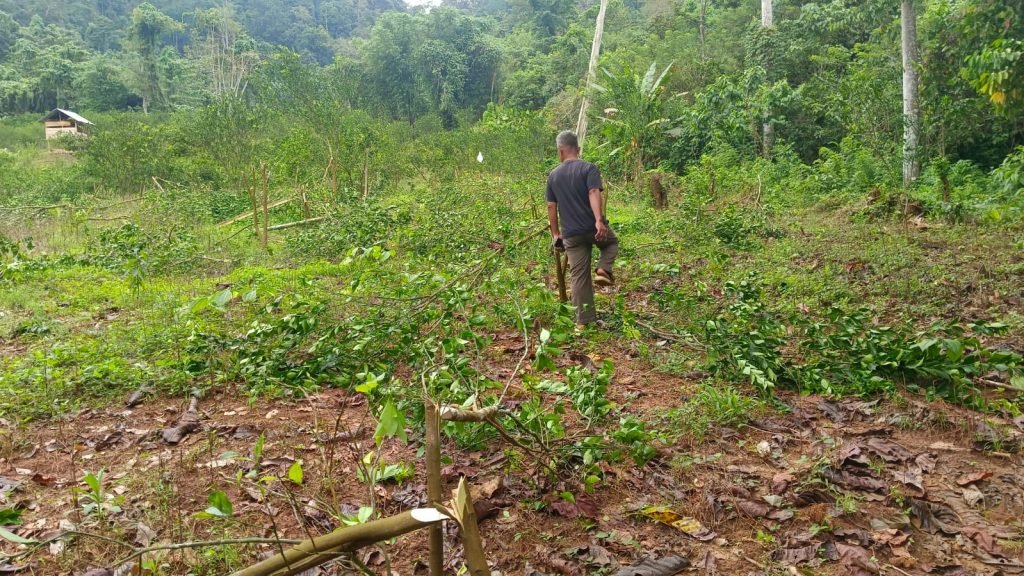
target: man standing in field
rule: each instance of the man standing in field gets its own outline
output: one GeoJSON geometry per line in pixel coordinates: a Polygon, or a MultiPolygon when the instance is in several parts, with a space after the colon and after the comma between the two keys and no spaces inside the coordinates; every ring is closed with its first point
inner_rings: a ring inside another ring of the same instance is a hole
{"type": "Polygon", "coordinates": [[[571,278],[571,300],[576,308],[576,321],[578,325],[586,325],[596,321],[593,284],[611,287],[614,283],[612,268],[619,248],[617,239],[602,211],[602,181],[598,167],[579,158],[580,150],[576,133],[564,131],[557,135],[556,143],[561,164],[548,175],[546,194],[549,224],[555,248],[566,251],[571,278]],[[590,265],[594,245],[601,251],[596,268],[596,280],[592,279],[590,265]]]}

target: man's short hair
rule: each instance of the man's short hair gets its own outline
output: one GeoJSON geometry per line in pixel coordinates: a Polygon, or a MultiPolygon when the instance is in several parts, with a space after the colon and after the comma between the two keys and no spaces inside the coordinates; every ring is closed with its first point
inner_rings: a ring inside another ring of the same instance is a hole
{"type": "Polygon", "coordinates": [[[569,149],[575,150],[579,148],[578,138],[576,134],[568,129],[559,133],[556,138],[556,144],[558,148],[569,149]]]}

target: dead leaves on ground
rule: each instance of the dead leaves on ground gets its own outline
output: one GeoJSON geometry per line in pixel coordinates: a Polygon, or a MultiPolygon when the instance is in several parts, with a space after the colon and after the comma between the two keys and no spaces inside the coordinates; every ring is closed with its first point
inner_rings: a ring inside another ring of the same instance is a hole
{"type": "Polygon", "coordinates": [[[695,539],[703,541],[708,541],[717,537],[716,533],[703,525],[694,517],[684,516],[665,506],[644,507],[640,512],[641,515],[655,521],[672,527],[695,539]]]}

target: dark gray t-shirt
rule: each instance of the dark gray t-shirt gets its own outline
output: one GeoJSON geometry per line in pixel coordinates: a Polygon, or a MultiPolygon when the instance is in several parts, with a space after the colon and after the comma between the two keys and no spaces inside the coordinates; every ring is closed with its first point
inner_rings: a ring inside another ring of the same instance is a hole
{"type": "Polygon", "coordinates": [[[577,159],[564,162],[550,172],[547,181],[546,198],[548,202],[557,202],[561,233],[565,237],[596,233],[595,216],[589,202],[589,190],[594,189],[603,190],[600,172],[594,164],[577,159]]]}

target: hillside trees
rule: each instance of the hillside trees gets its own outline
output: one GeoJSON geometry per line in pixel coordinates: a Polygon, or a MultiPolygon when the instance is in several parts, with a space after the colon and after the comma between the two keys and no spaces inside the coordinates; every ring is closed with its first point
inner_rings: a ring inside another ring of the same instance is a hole
{"type": "Polygon", "coordinates": [[[238,96],[244,91],[248,76],[259,60],[259,54],[255,43],[233,17],[233,10],[229,4],[222,7],[196,13],[193,34],[199,38],[190,45],[190,51],[208,82],[208,88],[211,94],[216,97],[225,95],[238,96]]]}
{"type": "Polygon", "coordinates": [[[501,55],[492,32],[493,26],[488,20],[464,15],[451,8],[438,8],[427,14],[386,13],[377,22],[364,49],[364,80],[372,88],[374,105],[392,118],[405,120],[411,123],[425,113],[440,114],[445,127],[455,126],[457,111],[464,108],[481,111],[491,99],[498,87],[501,55]]]}
{"type": "Polygon", "coordinates": [[[150,106],[166,107],[170,102],[164,88],[163,81],[172,57],[172,55],[162,49],[162,41],[166,35],[184,29],[181,24],[156,9],[152,4],[146,2],[133,9],[127,45],[135,57],[134,68],[134,83],[142,97],[142,108],[147,114],[150,106]]]}

